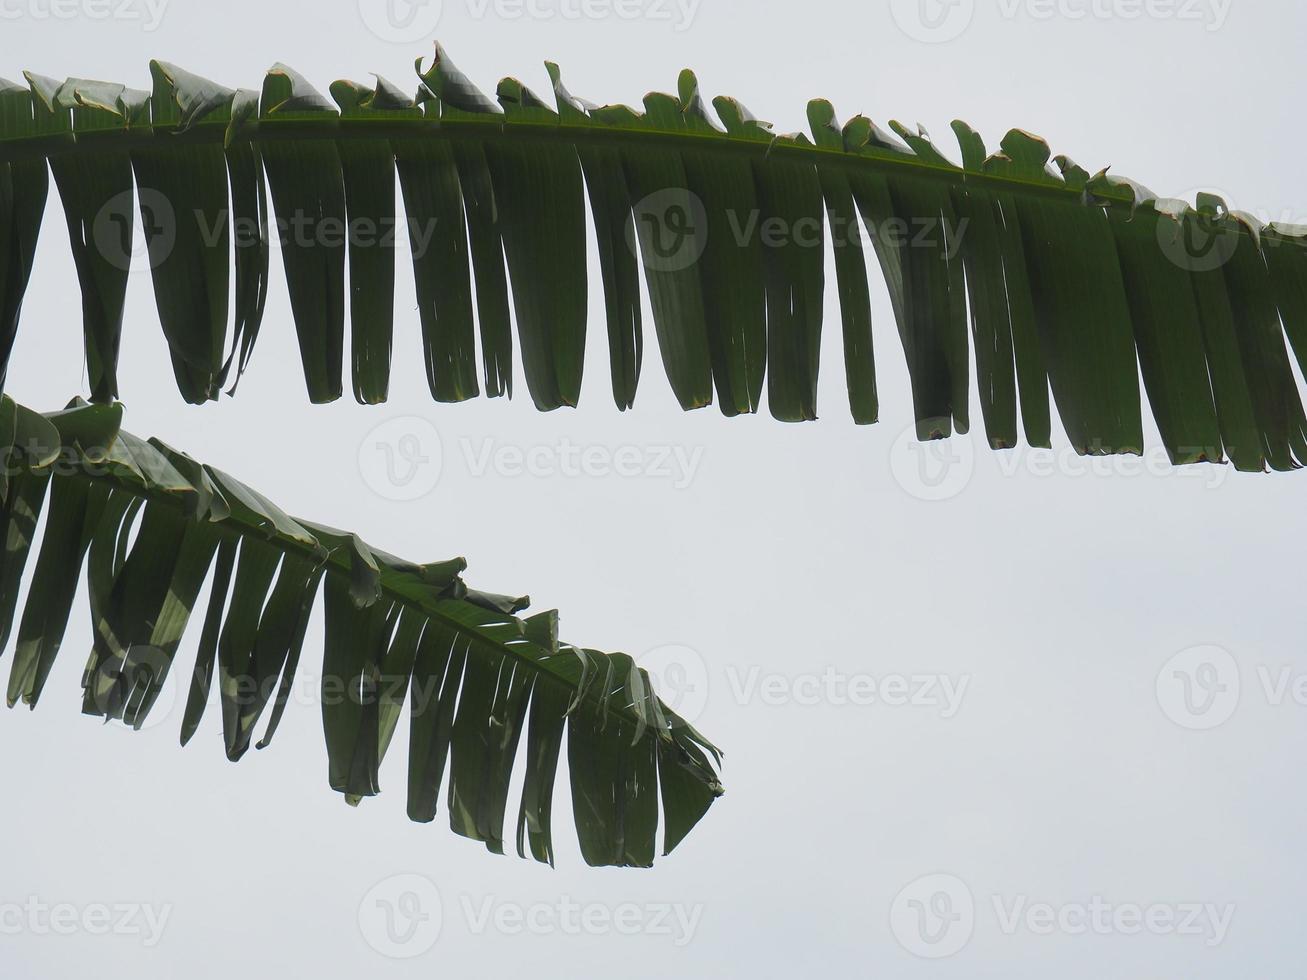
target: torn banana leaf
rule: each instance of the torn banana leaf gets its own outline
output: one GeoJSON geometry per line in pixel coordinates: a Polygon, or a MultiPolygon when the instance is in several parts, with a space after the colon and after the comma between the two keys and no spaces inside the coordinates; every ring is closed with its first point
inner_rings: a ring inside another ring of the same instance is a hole
{"type": "Polygon", "coordinates": [[[227,88],[163,62],[151,62],[151,92],[77,78],[60,82],[27,72],[27,86],[0,81],[0,384],[9,365],[51,171],[63,205],[82,294],[91,400],[114,401],[132,228],[144,227],[160,316],[181,394],[191,402],[213,398],[247,366],[260,329],[274,217],[309,398],[327,402],[342,394],[346,359],[360,403],[386,399],[393,357],[419,354],[394,348],[395,286],[395,241],[406,238],[413,254],[422,361],[433,398],[443,402],[512,394],[513,323],[530,398],[542,412],[578,404],[586,357],[589,208],[603,299],[611,389],[619,410],[634,406],[643,363],[642,277],[663,369],[683,410],[717,404],[727,417],[764,411],[785,422],[816,419],[827,254],[833,255],[849,409],[859,425],[882,418],[873,345],[870,266],[883,276],[911,383],[912,415],[921,440],[968,432],[973,397],[993,449],[1051,446],[1054,406],[1069,443],[1082,455],[1143,452],[1144,396],[1174,464],[1232,462],[1239,470],[1297,470],[1307,459],[1307,421],[1292,366],[1307,357],[1307,228],[1263,224],[1206,195],[1192,204],[1167,200],[1124,178],[1084,169],[1022,128],[1005,133],[994,152],[967,123],[954,122],[960,162],[920,128],[857,114],[843,121],[826,99],[808,103],[810,134],[778,134],[731,96],[708,97],[687,69],[669,92],[650,92],[638,108],[590,103],[569,93],[557,64],[546,63],[551,100],[514,78],[478,85],[437,44],[434,59],[416,61],[416,91],[387,82],[333,82],[330,99],[287,66],[275,65],[258,90],[227,88]]]}
{"type": "Polygon", "coordinates": [[[175,671],[190,679],[181,725],[183,745],[196,734],[216,686],[224,752],[233,761],[268,745],[289,703],[306,643],[322,642],[321,703],[329,786],[353,804],[380,792],[382,764],[407,704],[409,710],[408,813],[415,821],[434,821],[443,795],[452,831],[502,854],[515,829],[518,854],[553,863],[553,794],[565,731],[575,821],[584,860],[595,866],[649,866],[662,822],[663,854],[671,851],[721,794],[718,751],[655,696],[647,673],[625,655],[611,655],[559,642],[556,612],[518,618],[529,600],[478,592],[463,583],[463,559],[414,565],[372,547],[355,535],[291,517],[247,485],[156,440],[142,440],[120,429],[122,406],[74,401],[63,411],[41,416],[0,395],[0,442],[6,479],[0,487],[0,654],[8,647],[25,570],[31,566],[25,605],[18,620],[7,700],[35,707],[66,638],[71,609],[84,571],[93,630],[82,680],[82,712],[139,729],[146,723],[175,671]],[[191,619],[204,609],[192,672],[177,664],[191,619]],[[325,639],[309,641],[307,625],[320,592],[325,612],[325,639]],[[525,781],[520,801],[510,802],[510,783],[518,753],[525,754],[525,781]],[[44,534],[35,539],[44,506],[44,534]]]}

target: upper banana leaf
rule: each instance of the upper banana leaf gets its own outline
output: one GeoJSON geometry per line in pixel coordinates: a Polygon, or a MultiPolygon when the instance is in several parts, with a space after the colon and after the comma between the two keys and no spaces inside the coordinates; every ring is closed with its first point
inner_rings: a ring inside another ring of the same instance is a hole
{"type": "Polygon", "coordinates": [[[77,79],[0,83],[0,378],[9,359],[47,190],[47,160],[63,203],[82,292],[91,398],[113,400],[133,225],[141,221],[179,390],[193,403],[215,398],[246,366],[260,327],[273,243],[280,244],[309,395],[316,402],[342,395],[347,316],[353,393],[362,403],[385,400],[392,354],[395,236],[407,236],[412,249],[427,378],[438,401],[512,394],[513,313],[528,392],[542,411],[578,403],[587,325],[586,202],[593,216],[616,403],[633,405],[643,360],[642,270],[664,369],[684,409],[717,403],[727,415],[768,410],[787,422],[816,418],[826,248],[834,254],[850,410],[859,424],[878,419],[867,253],[871,250],[886,281],[909,370],[919,437],[968,431],[972,373],[991,446],[1050,445],[1053,403],[1072,446],[1083,454],[1142,452],[1140,376],[1161,436],[1174,463],[1232,461],[1240,470],[1295,469],[1307,458],[1307,424],[1284,335],[1302,368],[1307,352],[1307,229],[1263,224],[1206,195],[1192,207],[1101,171],[1093,176],[1025,131],[1012,130],[992,155],[969,125],[955,122],[960,165],[919,131],[858,116],[841,124],[828,101],[808,104],[812,136],[775,134],[731,97],[713,99],[714,119],[688,70],[672,94],[650,93],[642,109],[596,105],[571,96],[551,63],[552,100],[509,78],[486,96],[438,50],[429,68],[420,61],[416,96],[390,83],[334,82],[327,98],[285,65],[272,68],[259,92],[227,89],[163,62],[151,63],[151,92],[77,79]]]}
{"type": "Polygon", "coordinates": [[[518,619],[528,600],[477,592],[464,585],[462,559],[417,565],[384,554],[353,535],[292,518],[240,481],[153,440],[146,442],[120,430],[122,405],[90,405],[77,399],[64,411],[41,416],[0,395],[0,655],[8,648],[23,574],[46,500],[44,532],[17,632],[7,701],[35,707],[61,645],[84,565],[94,633],[83,680],[83,712],[141,727],[166,682],[206,577],[212,582],[182,722],[183,745],[195,734],[216,678],[226,756],[235,761],[247,752],[261,716],[269,715],[258,748],[268,745],[289,700],[312,607],[321,586],[326,622],[320,698],[331,786],[353,803],[379,792],[379,769],[407,699],[410,706],[409,817],[433,821],[448,759],[447,801],[451,829],[502,854],[510,781],[519,747],[525,752],[525,775],[516,828],[518,854],[553,863],[551,816],[555,777],[566,728],[573,809],[583,857],[591,865],[648,866],[654,859],[661,789],[665,854],[682,841],[720,793],[718,751],[656,697],[646,672],[625,657],[559,643],[557,612],[518,619]]]}

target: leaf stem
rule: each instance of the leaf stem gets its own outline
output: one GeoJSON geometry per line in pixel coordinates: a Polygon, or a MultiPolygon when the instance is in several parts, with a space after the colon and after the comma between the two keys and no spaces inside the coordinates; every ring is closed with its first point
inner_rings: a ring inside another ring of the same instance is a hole
{"type": "MultiPolygon", "coordinates": [[[[505,122],[502,116],[442,120],[374,117],[261,119],[238,137],[258,142],[317,140],[384,139],[394,141],[435,140],[488,140],[581,144],[633,149],[658,147],[805,162],[888,176],[911,177],[945,184],[1083,203],[1082,191],[1062,185],[1006,175],[980,174],[922,159],[890,154],[861,154],[780,139],[771,142],[733,137],[724,133],[624,128],[595,123],[583,125],[547,124],[524,121],[505,122]]],[[[227,132],[226,121],[198,122],[183,133],[174,126],[139,125],[128,128],[107,125],[54,135],[0,137],[0,162],[98,149],[124,151],[154,147],[161,138],[181,145],[223,143],[227,132]]],[[[1119,194],[1095,194],[1095,199],[1108,207],[1131,208],[1134,200],[1124,188],[1119,194]]]]}

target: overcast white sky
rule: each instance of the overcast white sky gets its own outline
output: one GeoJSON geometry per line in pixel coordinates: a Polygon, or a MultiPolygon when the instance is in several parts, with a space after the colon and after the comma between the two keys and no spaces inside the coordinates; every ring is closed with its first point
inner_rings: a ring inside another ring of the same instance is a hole
{"type": "MultiPolygon", "coordinates": [[[[859,430],[848,421],[831,269],[819,422],[800,426],[676,410],[651,333],[637,409],[620,416],[610,399],[597,263],[592,263],[590,357],[580,410],[537,415],[520,380],[515,401],[436,406],[425,392],[410,266],[400,253],[393,400],[380,408],[306,403],[281,269],[276,265],[263,333],[237,398],[197,410],[176,395],[145,269],[132,277],[121,376],[128,423],[244,478],[294,514],[356,529],[375,544],[420,561],[466,554],[471,583],[562,609],[565,639],[647,658],[703,731],[726,750],[726,795],[679,851],[650,872],[586,870],[561,810],[558,870],[491,856],[443,828],[405,820],[403,727],[382,774],[384,795],[353,811],[328,790],[318,709],[307,696],[290,709],[275,746],[232,767],[222,757],[215,711],[186,751],[176,745],[180,706],[143,734],[106,729],[78,712],[88,621],[81,606],[39,711],[0,712],[6,854],[0,882],[0,969],[10,977],[426,976],[786,976],[819,964],[838,977],[1288,977],[1298,968],[1307,708],[1293,698],[1304,656],[1299,573],[1291,571],[1307,478],[1078,465],[1063,453],[998,456],[959,441],[940,459],[916,455],[903,438],[912,414],[885,288],[872,270],[883,423],[859,430]],[[386,486],[378,440],[431,457],[413,493],[386,486]],[[99,936],[101,906],[134,916],[99,936]],[[55,906],[72,922],[52,931],[41,908],[55,906]]],[[[394,20],[369,2],[0,0],[1,74],[97,77],[148,87],[147,59],[157,56],[227,84],[258,88],[265,68],[284,60],[319,85],[376,71],[409,88],[413,61],[437,35],[460,66],[488,90],[506,73],[547,91],[542,60],[557,59],[576,95],[633,104],[692,65],[708,94],[731,93],[782,130],[804,129],[806,100],[825,95],[842,114],[924,123],[951,152],[950,119],[967,118],[994,146],[1009,126],[1033,129],[1091,171],[1108,164],[1168,195],[1210,188],[1266,218],[1303,220],[1300,54],[1307,13],[1290,0],[1022,0],[880,3],[760,0],[445,0],[394,20]]],[[[79,302],[59,204],[52,194],[8,391],[43,409],[83,392],[79,302]]],[[[197,625],[178,661],[189,671],[197,625]]]]}

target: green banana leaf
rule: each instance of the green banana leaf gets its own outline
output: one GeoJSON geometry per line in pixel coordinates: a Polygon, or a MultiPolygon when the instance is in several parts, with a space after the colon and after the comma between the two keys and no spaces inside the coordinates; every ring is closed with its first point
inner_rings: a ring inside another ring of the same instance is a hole
{"type": "Polygon", "coordinates": [[[94,635],[82,681],[84,713],[142,727],[172,669],[207,577],[212,581],[182,724],[183,745],[196,733],[216,679],[225,752],[233,762],[245,755],[265,717],[259,748],[268,746],[286,707],[304,645],[310,612],[321,591],[325,614],[321,703],[330,786],[352,804],[380,792],[379,769],[407,701],[409,708],[408,814],[414,821],[433,821],[444,783],[451,830],[503,854],[510,779],[518,752],[525,754],[525,781],[516,816],[517,853],[553,864],[552,792],[566,731],[574,816],[584,860],[594,866],[649,866],[654,862],[661,791],[664,854],[676,847],[721,793],[718,750],[658,699],[644,670],[623,654],[607,654],[559,642],[556,611],[519,619],[529,600],[478,592],[463,583],[463,559],[414,565],[371,547],[354,535],[291,517],[248,486],[161,443],[121,431],[122,406],[74,401],[63,411],[41,416],[0,395],[0,536],[0,655],[15,641],[7,703],[36,706],[63,640],[84,567],[94,635]],[[20,581],[35,554],[23,615],[17,617],[20,581]],[[44,507],[44,537],[35,540],[44,507]]]}
{"type": "Polygon", "coordinates": [[[326,97],[286,65],[272,68],[259,91],[229,89],[162,62],[151,63],[152,92],[78,79],[0,82],[0,385],[17,329],[51,171],[63,204],[82,290],[90,396],[100,403],[114,400],[134,200],[149,244],[159,312],[181,394],[191,403],[214,399],[247,366],[261,323],[273,233],[278,233],[309,397],[324,402],[341,396],[347,334],[355,398],[371,404],[386,398],[392,349],[395,237],[412,245],[426,376],[437,401],[512,394],[513,317],[529,394],[541,411],[578,404],[587,329],[586,201],[594,218],[614,399],[621,410],[633,406],[642,365],[641,269],[665,372],[683,409],[717,405],[730,416],[766,409],[785,422],[816,418],[826,250],[834,255],[850,413],[862,425],[879,419],[867,265],[871,253],[886,280],[910,378],[918,436],[925,440],[967,431],[973,383],[992,447],[1049,446],[1054,405],[1071,444],[1082,455],[1143,452],[1141,380],[1164,444],[1174,464],[1230,461],[1242,471],[1295,470],[1307,459],[1307,425],[1290,358],[1307,359],[1307,228],[1263,224],[1208,195],[1189,206],[1102,171],[1091,174],[1022,129],[1009,132],[993,154],[968,124],[955,122],[960,164],[920,130],[857,116],[841,123],[829,101],[808,104],[811,136],[776,134],[732,97],[713,98],[713,118],[691,72],[683,72],[673,93],[650,93],[641,108],[596,105],[571,95],[551,62],[552,99],[506,78],[487,96],[437,47],[434,61],[417,65],[416,90],[337,80],[326,97]],[[397,180],[409,226],[397,227],[397,180]]]}

